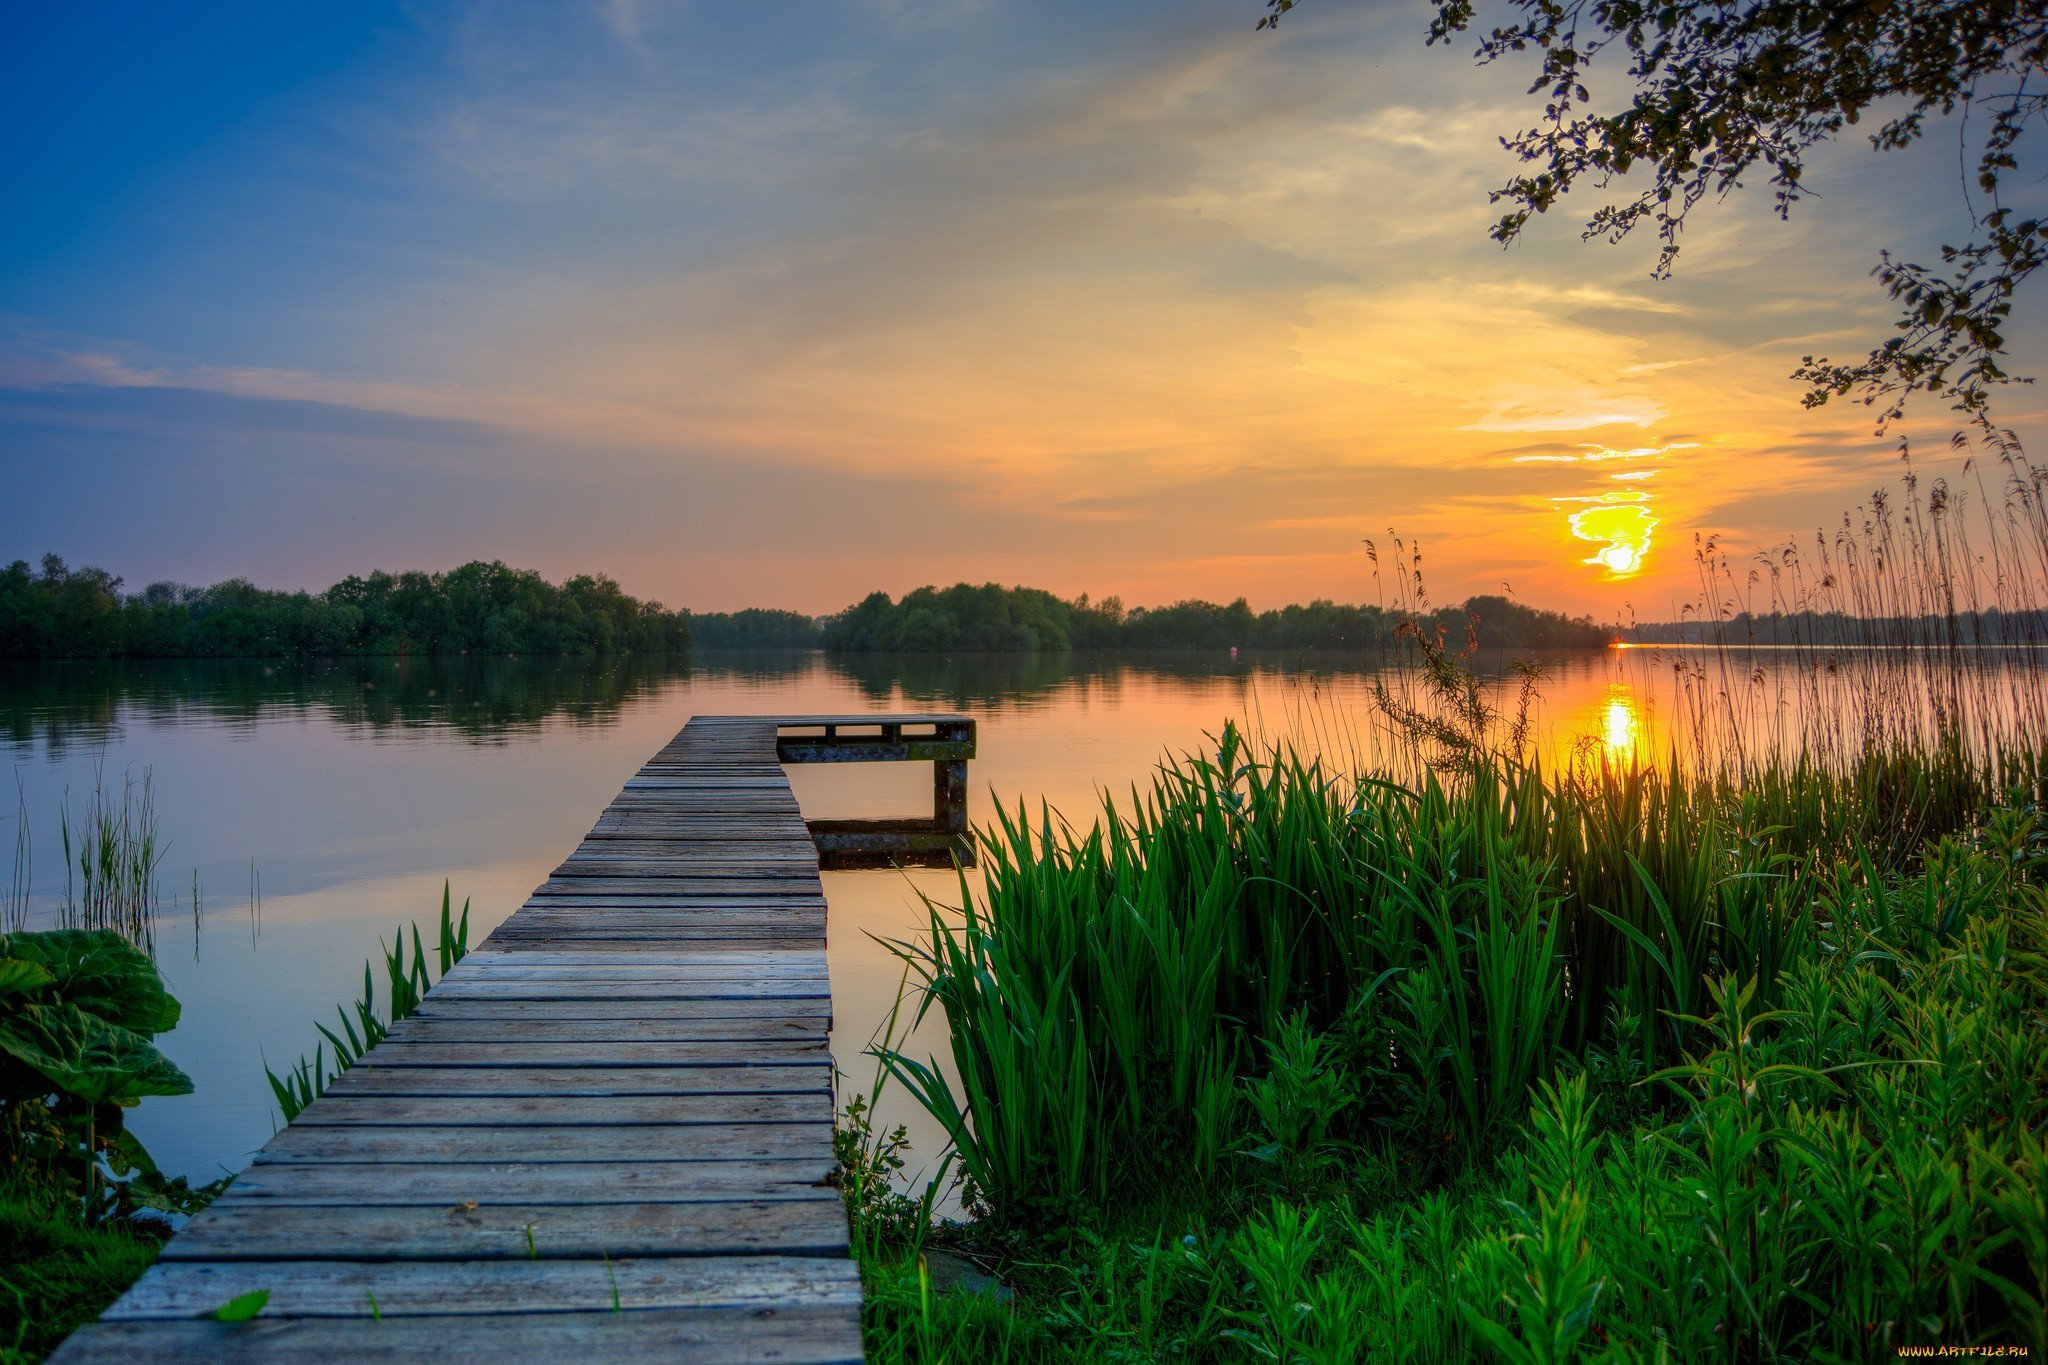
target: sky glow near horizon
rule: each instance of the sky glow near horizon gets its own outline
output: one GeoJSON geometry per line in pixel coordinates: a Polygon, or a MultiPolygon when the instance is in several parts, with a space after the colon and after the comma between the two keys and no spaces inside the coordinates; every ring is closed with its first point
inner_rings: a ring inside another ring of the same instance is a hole
{"type": "MultiPolygon", "coordinates": [[[[836,609],[872,590],[987,579],[1147,603],[1197,596],[1256,604],[1378,596],[1362,541],[1392,531],[1424,543],[1436,600],[1495,591],[1604,618],[1670,616],[1694,594],[1694,538],[1762,549],[1831,525],[1897,470],[1897,449],[1855,405],[1804,411],[1788,374],[1805,353],[1853,358],[1889,335],[1890,309],[1867,274],[1883,245],[1923,259],[1965,228],[1952,127],[1905,153],[1877,154],[1857,137],[1815,156],[1791,224],[1754,189],[1700,208],[1671,281],[1650,279],[1653,243],[1581,244],[1572,200],[1507,253],[1488,240],[1488,195],[1514,168],[1495,140],[1533,117],[1526,67],[1473,68],[1468,43],[1426,48],[1427,5],[1314,0],[1262,35],[1257,0],[1101,4],[874,0],[750,7],[616,0],[590,5],[467,3],[340,7],[346,14],[221,5],[201,17],[89,6],[24,13],[0,60],[9,214],[0,220],[0,560],[55,551],[127,577],[319,587],[348,573],[498,558],[556,576],[598,569],[671,606],[836,609]]],[[[1922,402],[1910,425],[1923,475],[1957,474],[1947,413],[1922,402]]],[[[2010,336],[2017,373],[2048,372],[2048,332],[2024,295],[2010,336]]],[[[2033,446],[2043,421],[2038,390],[2007,389],[1998,414],[2033,446]]]]}

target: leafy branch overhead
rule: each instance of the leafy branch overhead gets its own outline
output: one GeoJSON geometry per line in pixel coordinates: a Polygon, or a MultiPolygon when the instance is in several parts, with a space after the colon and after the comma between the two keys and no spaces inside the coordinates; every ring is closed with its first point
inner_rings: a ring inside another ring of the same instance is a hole
{"type": "MultiPolygon", "coordinates": [[[[1959,116],[1975,172],[1960,194],[1971,230],[1931,267],[1884,252],[1873,272],[1900,309],[1895,335],[1854,362],[1807,355],[1793,377],[1807,383],[1809,408],[1843,395],[1880,408],[1880,428],[1898,418],[1913,391],[1942,395],[1988,436],[2011,443],[1991,426],[1989,394],[2007,381],[2005,332],[2017,290],[2048,258],[2048,224],[2008,204],[2024,135],[2048,114],[2048,93],[2035,88],[2048,61],[2048,15],[2037,0],[1538,0],[1496,0],[1497,20],[1482,27],[1478,0],[1433,0],[1432,45],[1477,28],[1481,64],[1533,51],[1541,65],[1529,91],[1546,99],[1542,121],[1502,142],[1529,167],[1492,196],[1509,207],[1491,233],[1506,245],[1582,181],[1601,191],[1632,171],[1650,175],[1635,194],[1600,205],[1586,221],[1584,236],[1617,241],[1647,224],[1661,240],[1657,275],[1669,274],[1687,216],[1701,200],[1733,190],[1756,171],[1766,173],[1781,218],[1805,196],[1806,154],[1869,115],[1884,118],[1868,136],[1878,150],[1898,150],[1924,136],[1931,119],[1959,116]],[[1592,67],[1604,52],[1635,86],[1625,107],[1597,113],[1590,86],[1592,67]]],[[[1298,0],[1269,0],[1259,28],[1273,28],[1298,0]]]]}

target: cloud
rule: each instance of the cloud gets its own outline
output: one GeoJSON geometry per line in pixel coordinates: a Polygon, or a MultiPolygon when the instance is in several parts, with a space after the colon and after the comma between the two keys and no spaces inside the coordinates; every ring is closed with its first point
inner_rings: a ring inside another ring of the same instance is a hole
{"type": "Polygon", "coordinates": [[[0,388],[0,429],[58,425],[148,432],[175,429],[345,436],[366,440],[416,441],[477,447],[503,439],[505,432],[485,422],[418,416],[414,414],[307,400],[249,397],[222,391],[162,385],[61,385],[32,389],[0,388]]]}

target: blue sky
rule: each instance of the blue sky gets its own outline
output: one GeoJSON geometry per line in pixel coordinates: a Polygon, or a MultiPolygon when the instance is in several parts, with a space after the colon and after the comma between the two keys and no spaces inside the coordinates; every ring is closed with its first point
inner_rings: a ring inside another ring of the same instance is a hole
{"type": "MultiPolygon", "coordinates": [[[[1584,246],[1565,215],[1507,254],[1486,240],[1487,194],[1512,167],[1494,140],[1528,116],[1520,70],[1474,70],[1462,47],[1425,49],[1426,6],[1316,0],[1264,35],[1247,0],[1112,5],[905,0],[722,6],[642,3],[25,8],[0,56],[7,213],[0,216],[0,558],[56,551],[128,577],[319,586],[349,572],[499,558],[554,574],[598,569],[672,605],[838,607],[872,589],[987,578],[1132,599],[1370,597],[1361,539],[1394,529],[1426,540],[1439,597],[1513,584],[1529,601],[1655,616],[1685,596],[1694,534],[1762,545],[1828,523],[1895,467],[1860,408],[1804,412],[1786,375],[1806,351],[1854,355],[1883,337],[1889,311],[1865,275],[1883,244],[1924,251],[1961,226],[1953,134],[1899,156],[1847,142],[1815,159],[1816,198],[1788,226],[1742,194],[1697,220],[1673,282],[1651,282],[1649,245],[1584,246]],[[1639,497],[1658,527],[1645,573],[1617,580],[1569,533],[1573,514],[1615,494],[1639,497]]],[[[1917,415],[1931,473],[1950,424],[1931,406],[1917,415]]],[[[2021,370],[2048,350],[2033,318],[2014,330],[2021,370]]],[[[2041,400],[2015,390],[2002,415],[2031,435],[2041,400]]]]}

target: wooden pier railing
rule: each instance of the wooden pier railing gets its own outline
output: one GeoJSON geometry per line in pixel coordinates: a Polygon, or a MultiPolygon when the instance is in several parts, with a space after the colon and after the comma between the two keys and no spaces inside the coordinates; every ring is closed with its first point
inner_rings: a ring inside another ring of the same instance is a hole
{"type": "Polygon", "coordinates": [[[834,1186],[831,1005],[820,867],[971,857],[963,797],[975,722],[958,715],[697,717],[626,784],[580,844],[523,906],[450,972],[410,1017],[263,1148],[226,1194],[179,1232],[133,1288],[52,1357],[58,1361],[347,1359],[858,1362],[860,1289],[842,1203],[834,1186]],[[900,821],[804,823],[781,763],[928,759],[936,765],[934,816],[900,821]],[[215,1310],[257,1290],[268,1296],[253,1319],[221,1322],[215,1310]]]}

